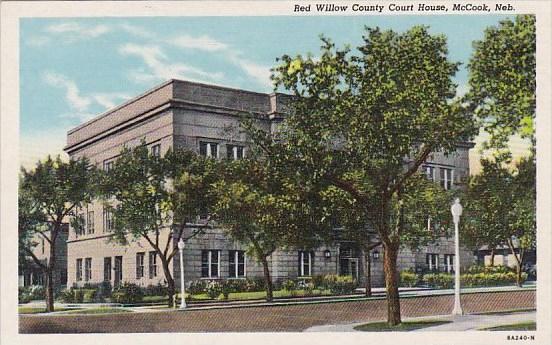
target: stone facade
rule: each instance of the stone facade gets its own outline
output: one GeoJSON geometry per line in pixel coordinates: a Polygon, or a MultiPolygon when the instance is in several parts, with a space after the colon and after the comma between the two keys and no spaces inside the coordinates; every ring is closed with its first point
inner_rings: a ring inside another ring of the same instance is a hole
{"type": "MultiPolygon", "coordinates": [[[[151,148],[159,149],[161,154],[174,147],[186,148],[199,153],[202,145],[219,157],[226,157],[234,144],[242,147],[247,156],[247,141],[245,135],[234,130],[239,124],[239,115],[245,113],[256,115],[259,125],[270,131],[275,131],[285,114],[289,96],[282,94],[266,94],[177,80],[171,80],[69,131],[65,151],[72,157],[76,158],[85,156],[99,167],[104,167],[118,156],[123,146],[134,146],[144,141],[151,148]]],[[[159,257],[156,264],[156,275],[150,277],[150,247],[142,240],[135,241],[126,246],[113,243],[101,203],[95,202],[81,212],[93,219],[94,229],[78,235],[74,231],[70,231],[67,254],[68,258],[68,285],[100,282],[109,279],[114,285],[116,274],[122,280],[146,286],[163,282],[164,277],[159,257]],[[123,273],[114,272],[116,257],[122,258],[121,268],[123,273]],[[77,273],[77,263],[83,267],[77,273]],[[140,275],[141,267],[143,262],[144,274],[140,275]],[[86,269],[86,258],[90,263],[86,269]]],[[[230,240],[218,229],[210,229],[203,234],[187,241],[184,251],[185,277],[187,282],[209,276],[227,278],[240,267],[247,277],[262,277],[262,266],[246,256],[243,260],[242,246],[230,240]]],[[[311,252],[291,251],[277,251],[270,257],[271,273],[274,281],[309,274],[352,274],[362,279],[365,264],[361,252],[349,250],[347,242],[334,247],[317,249],[311,252]]],[[[469,176],[468,163],[468,151],[471,145],[460,145],[456,153],[448,156],[436,153],[424,169],[431,170],[431,178],[447,183],[445,175],[456,184],[469,176]]],[[[440,255],[454,253],[449,240],[443,238],[438,248],[426,248],[415,253],[403,250],[400,257],[400,269],[426,267],[426,253],[434,251],[440,255]]],[[[381,258],[373,260],[372,269],[373,282],[377,285],[384,283],[381,258]]],[[[179,286],[179,261],[177,255],[171,265],[173,276],[179,286]]],[[[466,251],[461,263],[470,264],[470,255],[466,251]]]]}

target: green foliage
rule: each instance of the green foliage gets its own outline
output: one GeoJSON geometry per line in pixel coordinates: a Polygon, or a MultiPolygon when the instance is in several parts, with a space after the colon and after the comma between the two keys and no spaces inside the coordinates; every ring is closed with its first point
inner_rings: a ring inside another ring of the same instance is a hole
{"type": "Polygon", "coordinates": [[[18,290],[18,297],[19,303],[27,303],[33,300],[43,300],[45,297],[45,290],[44,286],[38,285],[31,285],[33,286],[23,287],[19,287],[18,290]]]}
{"type": "Polygon", "coordinates": [[[416,286],[419,282],[419,279],[418,275],[410,270],[405,270],[400,272],[400,286],[407,287],[412,287],[416,286]]]}
{"type": "Polygon", "coordinates": [[[136,303],[141,302],[144,295],[142,288],[135,284],[126,282],[115,288],[112,293],[112,302],[125,304],[129,303],[136,303]]]}
{"type": "Polygon", "coordinates": [[[474,52],[468,66],[470,74],[469,79],[470,89],[465,98],[470,104],[469,110],[474,111],[484,129],[491,135],[486,147],[499,148],[504,148],[510,136],[517,134],[524,138],[530,138],[534,141],[534,126],[536,99],[536,40],[535,15],[517,15],[514,21],[507,19],[501,21],[499,25],[487,29],[483,40],[474,42],[474,52]]]}
{"type": "Polygon", "coordinates": [[[286,279],[282,284],[282,288],[287,291],[292,291],[297,290],[298,287],[296,281],[292,279],[286,279]]]}
{"type": "Polygon", "coordinates": [[[223,291],[223,283],[218,281],[209,281],[206,287],[206,292],[209,298],[214,299],[218,298],[222,293],[223,291]]]}
{"type": "Polygon", "coordinates": [[[191,282],[187,288],[187,290],[189,293],[194,295],[199,294],[206,292],[207,285],[208,281],[206,280],[195,280],[191,282]]]}
{"type": "Polygon", "coordinates": [[[357,287],[357,283],[352,276],[342,276],[333,274],[329,274],[324,276],[323,286],[328,289],[334,294],[349,294],[355,291],[357,287]]]}
{"type": "Polygon", "coordinates": [[[454,287],[454,279],[453,275],[446,273],[431,273],[429,274],[424,274],[422,277],[422,282],[427,285],[435,288],[448,289],[454,287]]]}
{"type": "MultiPolygon", "coordinates": [[[[466,287],[485,287],[506,285],[510,285],[517,282],[517,274],[511,269],[503,266],[492,268],[488,267],[484,268],[478,267],[472,267],[465,273],[460,275],[461,282],[461,286],[466,287]]],[[[449,289],[454,287],[454,275],[447,273],[432,273],[422,275],[422,282],[427,285],[436,288],[449,289]]],[[[527,279],[527,273],[522,273],[521,280],[521,284],[527,279]]]]}
{"type": "Polygon", "coordinates": [[[160,283],[156,284],[158,285],[148,285],[144,290],[144,296],[167,296],[168,294],[168,290],[167,286],[160,283]]]}
{"type": "Polygon", "coordinates": [[[91,303],[97,301],[96,297],[97,291],[97,289],[82,289],[83,295],[83,303],[91,303]]]}

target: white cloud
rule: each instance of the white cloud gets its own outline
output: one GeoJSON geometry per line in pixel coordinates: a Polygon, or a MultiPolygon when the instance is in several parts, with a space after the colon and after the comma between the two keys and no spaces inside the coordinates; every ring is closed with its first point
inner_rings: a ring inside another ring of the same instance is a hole
{"type": "Polygon", "coordinates": [[[88,109],[92,102],[89,97],[85,97],[80,94],[80,91],[75,82],[71,80],[60,74],[52,72],[45,72],[43,75],[45,82],[54,87],[61,88],[65,90],[65,96],[66,100],[71,108],[79,112],[84,112],[88,109]]]}
{"type": "Polygon", "coordinates": [[[105,34],[111,31],[110,27],[102,24],[93,26],[82,26],[81,24],[74,22],[67,22],[63,23],[51,25],[46,28],[47,32],[58,35],[64,35],[65,41],[72,42],[78,40],[93,38],[96,38],[105,34]]]}
{"type": "Polygon", "coordinates": [[[119,48],[119,54],[126,55],[136,56],[142,59],[149,69],[147,70],[142,69],[131,71],[130,77],[135,81],[139,82],[155,80],[167,80],[173,78],[179,78],[199,81],[210,80],[216,80],[222,78],[223,74],[219,72],[209,72],[187,65],[179,63],[170,63],[170,60],[160,47],[155,45],[140,45],[128,43],[119,48]]]}
{"type": "Polygon", "coordinates": [[[49,43],[52,40],[48,37],[44,36],[33,36],[31,37],[25,41],[26,44],[30,46],[39,47],[43,46],[49,43]]]}
{"type": "Polygon", "coordinates": [[[127,100],[131,98],[131,96],[125,93],[97,93],[92,95],[92,97],[96,103],[102,106],[107,109],[113,108],[114,107],[122,102],[127,100]]]}
{"type": "Polygon", "coordinates": [[[127,23],[123,23],[119,25],[121,29],[135,36],[146,39],[151,39],[155,38],[155,34],[154,34],[147,30],[141,27],[137,26],[127,23]]]}
{"type": "Polygon", "coordinates": [[[201,50],[211,52],[227,50],[229,48],[226,44],[216,40],[206,35],[195,37],[186,34],[184,35],[178,36],[168,40],[166,42],[180,48],[185,48],[201,50]]]}
{"type": "Polygon", "coordinates": [[[270,78],[271,74],[270,67],[261,65],[246,59],[243,59],[237,56],[231,58],[231,61],[236,64],[249,76],[256,80],[260,84],[266,86],[272,87],[273,84],[270,78]]]}

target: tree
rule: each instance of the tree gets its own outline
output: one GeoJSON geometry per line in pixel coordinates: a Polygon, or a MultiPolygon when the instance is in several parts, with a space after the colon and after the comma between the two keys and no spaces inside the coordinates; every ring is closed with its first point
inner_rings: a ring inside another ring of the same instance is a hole
{"type": "Polygon", "coordinates": [[[96,182],[96,175],[95,170],[86,159],[72,160],[64,163],[58,155],[55,160],[49,156],[44,162],[38,162],[34,170],[22,169],[19,190],[19,248],[37,264],[44,271],[46,278],[46,308],[49,313],[54,310],[53,276],[56,269],[56,242],[64,224],[82,204],[90,202],[94,194],[94,186],[96,182]],[[34,254],[33,249],[36,245],[36,238],[41,238],[49,244],[49,254],[47,260],[41,260],[34,254]]]}
{"type": "Polygon", "coordinates": [[[536,210],[535,165],[533,157],[521,159],[512,171],[504,162],[493,160],[481,160],[482,172],[471,179],[465,200],[466,213],[470,214],[462,230],[464,239],[468,242],[477,246],[486,245],[490,248],[495,248],[501,245],[508,245],[516,261],[517,284],[521,286],[524,255],[527,250],[534,248],[536,235],[536,210]]]}
{"type": "Polygon", "coordinates": [[[474,134],[473,117],[453,101],[456,86],[451,80],[459,65],[447,60],[446,38],[442,35],[431,36],[426,27],[416,26],[404,33],[367,28],[363,44],[354,56],[348,48],[338,50],[329,39],[323,37],[320,56],[315,59],[311,55],[291,57],[286,55],[279,59],[280,64],[273,70],[275,84],[293,94],[288,115],[283,123],[277,140],[250,128],[256,144],[265,149],[267,159],[277,161],[312,183],[326,184],[346,193],[363,212],[365,221],[377,234],[384,248],[384,270],[388,304],[388,323],[393,326],[401,322],[398,288],[397,255],[401,244],[419,241],[425,227],[412,223],[416,217],[406,217],[404,204],[414,197],[411,191],[421,190],[416,177],[420,167],[434,151],[455,152],[458,143],[474,134]]]}
{"type": "Polygon", "coordinates": [[[273,301],[273,290],[269,264],[269,258],[276,249],[285,249],[294,247],[313,248],[321,239],[322,227],[326,233],[331,229],[329,217],[323,217],[324,209],[309,207],[314,199],[319,197],[318,191],[311,189],[307,186],[298,184],[265,161],[253,159],[245,159],[227,163],[224,178],[216,183],[217,202],[214,211],[214,218],[229,236],[247,247],[247,253],[263,265],[267,301],[273,301]]]}
{"type": "Polygon", "coordinates": [[[469,64],[469,81],[470,89],[466,96],[470,111],[474,111],[484,130],[490,134],[489,147],[504,149],[510,137],[515,134],[519,134],[523,138],[530,138],[534,146],[534,127],[536,96],[536,42],[535,15],[517,15],[514,21],[507,19],[500,22],[498,26],[487,28],[483,40],[474,42],[474,52],[469,64]]]}
{"type": "Polygon", "coordinates": [[[110,170],[104,176],[102,192],[106,205],[112,208],[114,221],[113,240],[123,244],[140,239],[145,240],[157,254],[161,262],[168,289],[168,307],[174,306],[175,284],[170,265],[178,250],[176,244],[181,238],[185,241],[200,233],[206,225],[197,224],[198,217],[206,211],[206,206],[210,204],[209,187],[216,175],[211,174],[214,162],[203,159],[192,152],[181,150],[169,151],[162,158],[149,153],[147,147],[143,144],[132,149],[125,148],[110,170]],[[191,228],[189,235],[184,231],[191,228]]]}

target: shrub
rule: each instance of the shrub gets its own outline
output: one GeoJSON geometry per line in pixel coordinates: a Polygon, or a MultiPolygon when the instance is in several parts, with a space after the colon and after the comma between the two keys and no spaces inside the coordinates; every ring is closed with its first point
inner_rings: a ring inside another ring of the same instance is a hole
{"type": "Polygon", "coordinates": [[[324,287],[324,275],[314,275],[312,278],[312,283],[313,283],[315,288],[318,289],[323,289],[324,287]]]}
{"type": "Polygon", "coordinates": [[[126,283],[126,282],[121,285],[117,287],[113,290],[112,297],[112,301],[118,303],[136,303],[141,301],[143,297],[143,291],[141,287],[135,284],[131,283],[126,283]]]}
{"type": "Polygon", "coordinates": [[[247,283],[246,279],[229,279],[225,281],[225,285],[228,290],[229,288],[229,292],[246,292],[247,290],[247,283]]]}
{"type": "Polygon", "coordinates": [[[195,280],[190,283],[188,289],[187,289],[189,293],[195,295],[203,293],[205,293],[207,288],[208,281],[204,280],[195,280]]]}
{"type": "Polygon", "coordinates": [[[29,289],[24,287],[19,287],[18,290],[18,302],[21,303],[27,303],[31,301],[31,296],[29,292],[29,289]]]}
{"type": "Polygon", "coordinates": [[[332,293],[339,294],[345,294],[352,293],[356,289],[357,285],[355,281],[352,276],[341,276],[333,274],[329,274],[324,276],[324,286],[329,289],[332,293]]]}
{"type": "Polygon", "coordinates": [[[214,299],[218,298],[222,292],[223,291],[221,283],[217,281],[210,281],[207,285],[206,292],[209,298],[214,299]]]}
{"type": "Polygon", "coordinates": [[[247,292],[251,292],[264,291],[265,289],[265,282],[263,277],[257,277],[253,278],[247,278],[246,281],[246,290],[247,292]]]}
{"type": "Polygon", "coordinates": [[[228,298],[230,293],[233,292],[235,287],[232,280],[225,280],[221,285],[221,289],[223,296],[223,297],[226,301],[228,298]]]}
{"type": "Polygon", "coordinates": [[[83,297],[83,303],[91,303],[96,301],[96,297],[97,289],[82,289],[83,297]]]}
{"type": "Polygon", "coordinates": [[[429,273],[431,274],[427,274],[423,275],[422,280],[424,283],[432,287],[437,288],[452,288],[453,286],[453,277],[451,274],[443,273],[429,273]]]}
{"type": "Polygon", "coordinates": [[[68,303],[74,303],[74,294],[73,289],[64,289],[59,293],[58,298],[60,300],[63,302],[68,303]]]}
{"type": "Polygon", "coordinates": [[[83,303],[84,293],[85,292],[81,289],[73,289],[73,302],[76,303],[83,303]]]}
{"type": "Polygon", "coordinates": [[[413,287],[417,285],[418,283],[418,278],[417,274],[410,270],[405,270],[400,272],[400,286],[405,287],[413,287]]]}
{"type": "Polygon", "coordinates": [[[144,296],[164,296],[168,295],[168,288],[167,286],[160,283],[156,284],[158,285],[148,285],[144,290],[144,296]]]}
{"type": "Polygon", "coordinates": [[[290,279],[286,280],[282,283],[282,288],[287,291],[293,291],[297,289],[297,285],[295,281],[290,279]]]}

